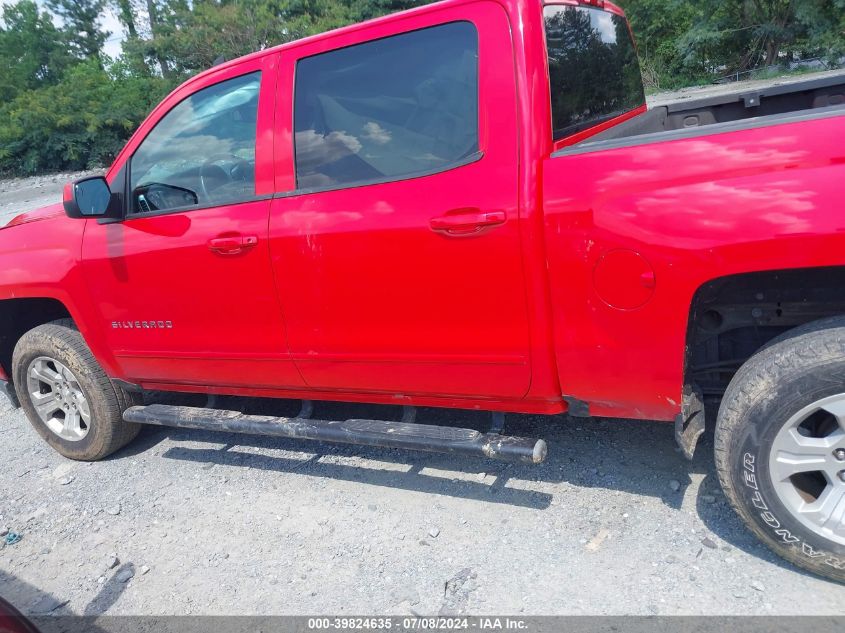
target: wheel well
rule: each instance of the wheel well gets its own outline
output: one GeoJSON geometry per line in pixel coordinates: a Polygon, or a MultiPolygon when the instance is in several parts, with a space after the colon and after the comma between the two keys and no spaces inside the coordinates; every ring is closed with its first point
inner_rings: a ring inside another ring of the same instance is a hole
{"type": "Polygon", "coordinates": [[[790,329],[823,318],[845,314],[845,266],[742,274],[717,279],[707,283],[698,290],[692,302],[687,339],[686,360],[686,383],[697,385],[705,396],[722,396],[735,373],[748,359],[769,341],[790,329]]]}
{"type": "Polygon", "coordinates": [[[37,326],[64,318],[70,318],[70,314],[64,305],[58,300],[45,298],[19,299],[0,300],[0,365],[12,381],[11,359],[16,344],[23,334],[37,326]]]}

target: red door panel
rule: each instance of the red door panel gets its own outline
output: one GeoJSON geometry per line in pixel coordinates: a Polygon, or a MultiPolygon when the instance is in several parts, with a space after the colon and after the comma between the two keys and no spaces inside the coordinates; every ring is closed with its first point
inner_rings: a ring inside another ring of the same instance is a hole
{"type": "Polygon", "coordinates": [[[233,205],[151,217],[138,217],[121,223],[104,225],[88,223],[83,244],[83,264],[90,291],[101,312],[108,343],[129,380],[239,386],[302,386],[302,381],[288,355],[283,321],[273,285],[266,232],[269,199],[233,205]]]}
{"type": "MultiPolygon", "coordinates": [[[[415,394],[520,398],[530,386],[528,319],[520,247],[518,203],[516,105],[514,70],[503,50],[512,50],[507,18],[500,6],[488,2],[382,24],[378,33],[366,32],[367,40],[470,17],[479,32],[479,153],[462,166],[429,176],[314,193],[291,191],[273,200],[270,222],[272,264],[287,323],[290,350],[307,384],[313,388],[415,394]]],[[[336,38],[303,45],[282,60],[277,107],[276,183],[292,183],[292,96],[295,59],[363,41],[360,33],[348,33],[336,38]]]]}

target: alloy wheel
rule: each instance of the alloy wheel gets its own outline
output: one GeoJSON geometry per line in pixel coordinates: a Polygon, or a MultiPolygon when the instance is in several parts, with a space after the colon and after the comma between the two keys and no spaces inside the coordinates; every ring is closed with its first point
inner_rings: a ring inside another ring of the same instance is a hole
{"type": "Polygon", "coordinates": [[[838,394],[820,400],[804,408],[789,419],[775,437],[769,459],[769,470],[774,488],[780,500],[798,522],[813,532],[838,544],[845,545],[845,394],[838,394]]]}
{"type": "Polygon", "coordinates": [[[77,379],[67,366],[52,358],[41,356],[31,362],[27,371],[27,387],[31,402],[41,421],[54,433],[62,439],[73,442],[85,439],[90,429],[90,408],[86,397],[77,379]]]}

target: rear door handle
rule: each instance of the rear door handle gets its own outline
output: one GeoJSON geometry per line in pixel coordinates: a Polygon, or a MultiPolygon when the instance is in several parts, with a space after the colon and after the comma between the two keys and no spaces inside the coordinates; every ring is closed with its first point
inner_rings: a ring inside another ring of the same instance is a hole
{"type": "Polygon", "coordinates": [[[488,227],[492,227],[504,224],[508,218],[505,211],[482,212],[477,209],[460,209],[432,219],[429,224],[433,230],[453,235],[468,235],[476,233],[488,227]]]}
{"type": "Polygon", "coordinates": [[[255,246],[258,242],[258,237],[253,235],[231,235],[227,236],[222,236],[213,238],[208,241],[208,247],[212,252],[222,255],[238,255],[255,246]]]}

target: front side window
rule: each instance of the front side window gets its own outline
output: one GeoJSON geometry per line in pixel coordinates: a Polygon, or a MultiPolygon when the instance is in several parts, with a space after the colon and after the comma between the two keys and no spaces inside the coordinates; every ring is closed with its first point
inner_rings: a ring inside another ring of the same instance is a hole
{"type": "Polygon", "coordinates": [[[558,140],[600,124],[642,106],[646,102],[637,54],[627,22],[622,16],[596,8],[564,6],[546,6],[544,15],[549,63],[554,139],[558,140]]]}
{"type": "Polygon", "coordinates": [[[294,111],[297,188],[327,188],[350,184],[389,180],[447,169],[478,152],[478,34],[470,22],[456,22],[389,37],[313,56],[299,61],[296,68],[294,111]]]}
{"type": "Polygon", "coordinates": [[[140,145],[131,159],[130,172],[131,212],[140,213],[197,207],[206,207],[249,200],[254,196],[257,111],[260,86],[260,73],[254,73],[219,83],[199,91],[182,101],[163,117],[140,145]]]}

